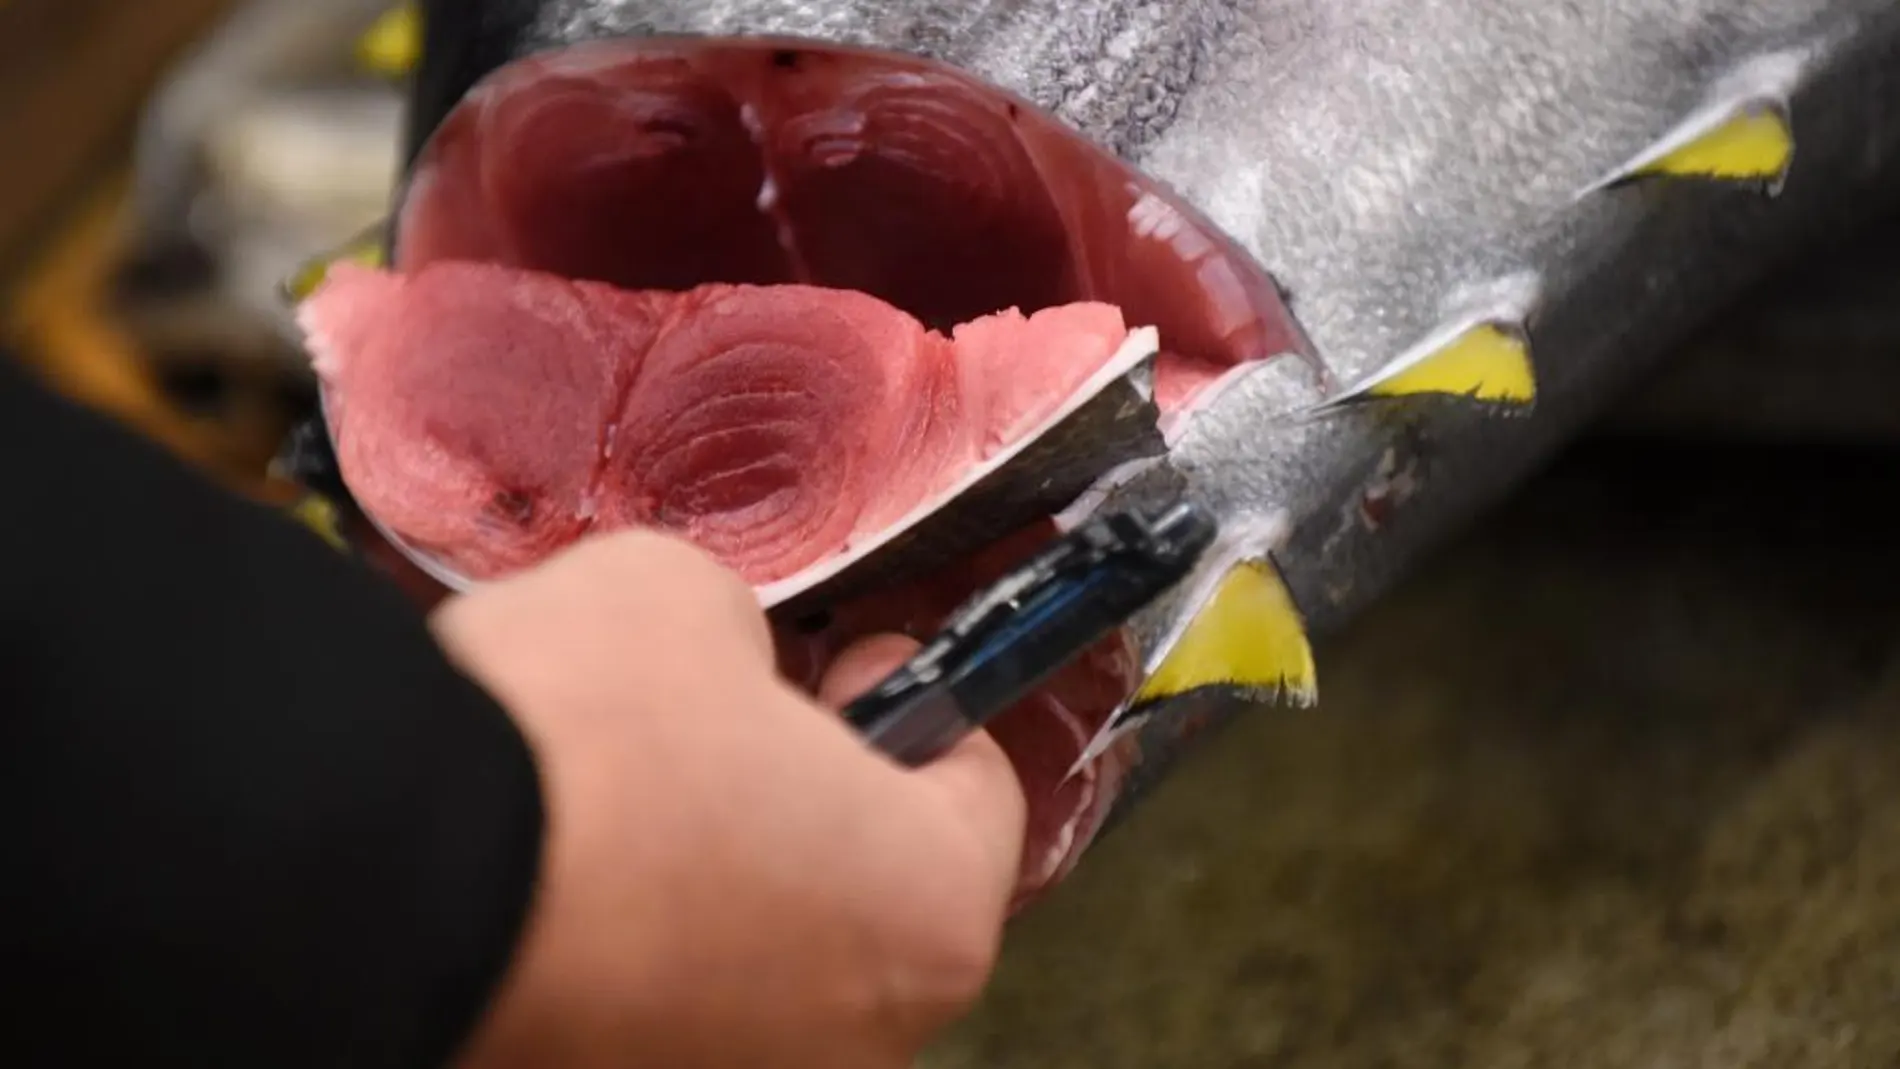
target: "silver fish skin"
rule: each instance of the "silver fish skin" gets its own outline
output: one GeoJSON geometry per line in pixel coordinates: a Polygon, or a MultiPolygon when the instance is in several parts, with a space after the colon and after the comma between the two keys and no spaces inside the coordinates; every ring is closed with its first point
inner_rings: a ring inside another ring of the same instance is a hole
{"type": "MultiPolygon", "coordinates": [[[[1413,561],[1525,475],[1676,343],[1810,243],[1871,218],[1900,196],[1900,7],[1887,0],[430,0],[409,145],[412,157],[437,122],[487,71],[524,54],[605,37],[653,35],[782,36],[923,54],[1026,98],[1171,188],[1252,255],[1285,289],[1318,363],[1275,360],[1207,403],[1174,445],[1170,461],[1195,496],[1227,516],[1284,513],[1288,532],[1272,556],[1316,632],[1336,628],[1392,584],[1413,561]],[[1338,387],[1373,376],[1466,310],[1493,308],[1526,329],[1539,381],[1533,413],[1503,417],[1452,398],[1327,408],[1338,387]],[[1796,143],[1791,172],[1775,192],[1694,183],[1602,184],[1715,98],[1764,94],[1786,98],[1796,143]]],[[[1162,709],[1140,733],[1141,774],[1117,803],[1122,810],[1181,747],[1182,723],[1162,709]]],[[[1154,641],[1188,608],[1177,601],[1143,617],[1143,640],[1154,641]]],[[[1250,703],[1193,694],[1196,718],[1222,719],[1250,703]]],[[[1105,503],[1142,495],[1142,480],[1105,503]]]]}

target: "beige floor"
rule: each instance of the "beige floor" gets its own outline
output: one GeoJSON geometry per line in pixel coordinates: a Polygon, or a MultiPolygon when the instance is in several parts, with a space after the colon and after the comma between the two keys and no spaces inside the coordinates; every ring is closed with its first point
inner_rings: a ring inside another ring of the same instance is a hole
{"type": "Polygon", "coordinates": [[[932,1069],[1148,1069],[1634,1067],[1649,1069],[1900,1065],[1900,543],[1873,524],[1900,484],[1900,460],[1855,464],[1827,457],[1682,454],[1654,448],[1568,462],[1321,653],[1323,708],[1248,719],[1194,755],[1057,897],[1019,924],[988,1005],[925,1063],[932,1069]]]}

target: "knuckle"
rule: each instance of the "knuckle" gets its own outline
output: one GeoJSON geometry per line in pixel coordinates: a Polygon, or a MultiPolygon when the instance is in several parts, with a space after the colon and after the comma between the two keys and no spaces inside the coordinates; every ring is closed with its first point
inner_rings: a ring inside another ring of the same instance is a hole
{"type": "Polygon", "coordinates": [[[756,605],[751,589],[740,577],[703,550],[681,538],[652,531],[629,531],[590,538],[575,549],[573,559],[594,573],[596,581],[615,584],[621,592],[652,596],[671,596],[690,601],[711,602],[723,606],[730,604],[756,605]]]}
{"type": "Polygon", "coordinates": [[[858,1032],[862,1035],[883,1035],[905,1051],[904,1064],[937,1033],[969,1012],[982,995],[995,967],[997,953],[990,940],[957,938],[941,935],[913,943],[895,961],[888,961],[877,992],[865,1005],[858,1032]]]}
{"type": "Polygon", "coordinates": [[[681,638],[699,642],[718,642],[729,636],[741,636],[748,645],[769,651],[770,645],[762,610],[751,585],[708,553],[680,537],[653,531],[628,531],[599,536],[575,548],[576,575],[598,595],[616,616],[661,619],[681,638]]]}
{"type": "Polygon", "coordinates": [[[715,570],[716,566],[705,553],[689,542],[661,532],[644,530],[629,530],[594,535],[581,541],[572,552],[572,559],[584,560],[599,568],[634,574],[681,575],[715,570]]]}
{"type": "Polygon", "coordinates": [[[981,997],[995,970],[1000,954],[1000,934],[985,911],[970,909],[962,916],[945,918],[914,964],[923,1002],[948,1015],[960,1014],[981,997]]]}
{"type": "Polygon", "coordinates": [[[953,945],[947,949],[944,970],[949,992],[959,1005],[968,1005],[980,997],[989,983],[997,965],[1000,954],[1000,933],[989,923],[985,922],[968,924],[953,945]]]}

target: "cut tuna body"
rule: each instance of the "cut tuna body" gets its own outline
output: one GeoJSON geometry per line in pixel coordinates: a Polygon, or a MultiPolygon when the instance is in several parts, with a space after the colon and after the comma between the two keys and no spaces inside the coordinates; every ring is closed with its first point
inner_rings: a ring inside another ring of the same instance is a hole
{"type": "MultiPolygon", "coordinates": [[[[1160,332],[1153,387],[1168,456],[1084,501],[1109,509],[1178,482],[1235,531],[1278,515],[1274,539],[1203,564],[1207,574],[1129,628],[1144,678],[1132,685],[1111,667],[1076,667],[1118,701],[1058,701],[1054,685],[994,727],[1022,775],[1032,814],[1025,887],[1072,864],[1111,802],[1124,812],[1196,730],[1277,696],[1289,673],[1311,675],[1302,627],[1334,628],[1385,591],[1419,554],[1530,470],[1661,350],[1796,248],[1892,197],[1900,147],[1891,101],[1900,13],[1884,0],[1621,0],[1595,5],[1489,0],[1418,6],[1397,0],[1145,0],[1096,6],[1048,0],[944,4],[787,0],[423,0],[430,43],[413,80],[408,169],[390,234],[399,270],[464,259],[644,290],[686,292],[710,283],[823,286],[873,295],[955,340],[955,326],[999,312],[1101,302],[1160,332]],[[1093,725],[1124,701],[1134,727],[1066,777],[1041,770],[1077,764],[1066,716],[1093,725]]],[[[782,653],[813,668],[863,628],[929,629],[943,599],[980,581],[968,556],[898,569],[886,588],[833,599],[830,614],[779,620],[782,653]]],[[[1047,537],[1027,515],[1012,528],[1047,537]]]]}
{"type": "MultiPolygon", "coordinates": [[[[386,538],[445,586],[517,569],[592,531],[650,524],[685,534],[748,577],[773,615],[787,667],[820,672],[843,643],[870,630],[897,629],[925,638],[946,612],[1058,529],[1052,521],[1112,470],[1164,455],[1168,429],[1219,381],[1305,346],[1272,278],[1191,204],[1049,114],[938,65],[829,47],[679,42],[548,50],[491,71],[441,112],[425,102],[428,145],[414,158],[389,229],[392,275],[339,268],[301,314],[323,377],[336,470],[386,538]],[[512,362],[508,346],[543,350],[512,362]]],[[[1022,879],[1028,897],[1073,865],[1117,795],[1126,747],[1075,763],[1138,685],[1146,653],[1130,632],[1117,635],[992,725],[1021,776],[1032,811],[1022,879]]]]}

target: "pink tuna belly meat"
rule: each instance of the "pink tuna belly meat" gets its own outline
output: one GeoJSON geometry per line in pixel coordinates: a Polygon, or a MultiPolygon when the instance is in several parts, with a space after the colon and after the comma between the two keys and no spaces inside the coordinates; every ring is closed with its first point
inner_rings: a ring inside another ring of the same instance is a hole
{"type": "Polygon", "coordinates": [[[656,527],[678,531],[759,584],[791,575],[849,544],[889,503],[922,501],[950,470],[977,461],[955,407],[952,346],[898,310],[862,294],[790,287],[697,290],[680,301],[671,325],[649,349],[620,413],[601,490],[600,523],[607,528],[656,527]]]}
{"type": "Polygon", "coordinates": [[[339,263],[300,313],[324,388],[342,473],[362,506],[386,528],[470,578],[491,578],[531,564],[595,529],[655,526],[685,534],[758,586],[780,580],[856,547],[962,480],[1063,405],[1080,385],[1104,367],[1129,335],[1117,309],[1084,302],[1023,316],[1012,311],[962,325],[948,339],[875,297],[818,287],[708,285],[683,293],[637,292],[498,265],[440,260],[404,276],[339,263]]]}
{"type": "Polygon", "coordinates": [[[503,280],[481,269],[449,265],[409,279],[340,265],[318,300],[307,307],[315,370],[331,388],[325,398],[340,466],[379,522],[419,546],[442,547],[455,565],[477,574],[496,574],[525,566],[576,539],[586,529],[603,441],[629,377],[659,332],[663,306],[638,294],[523,273],[503,280]]]}

